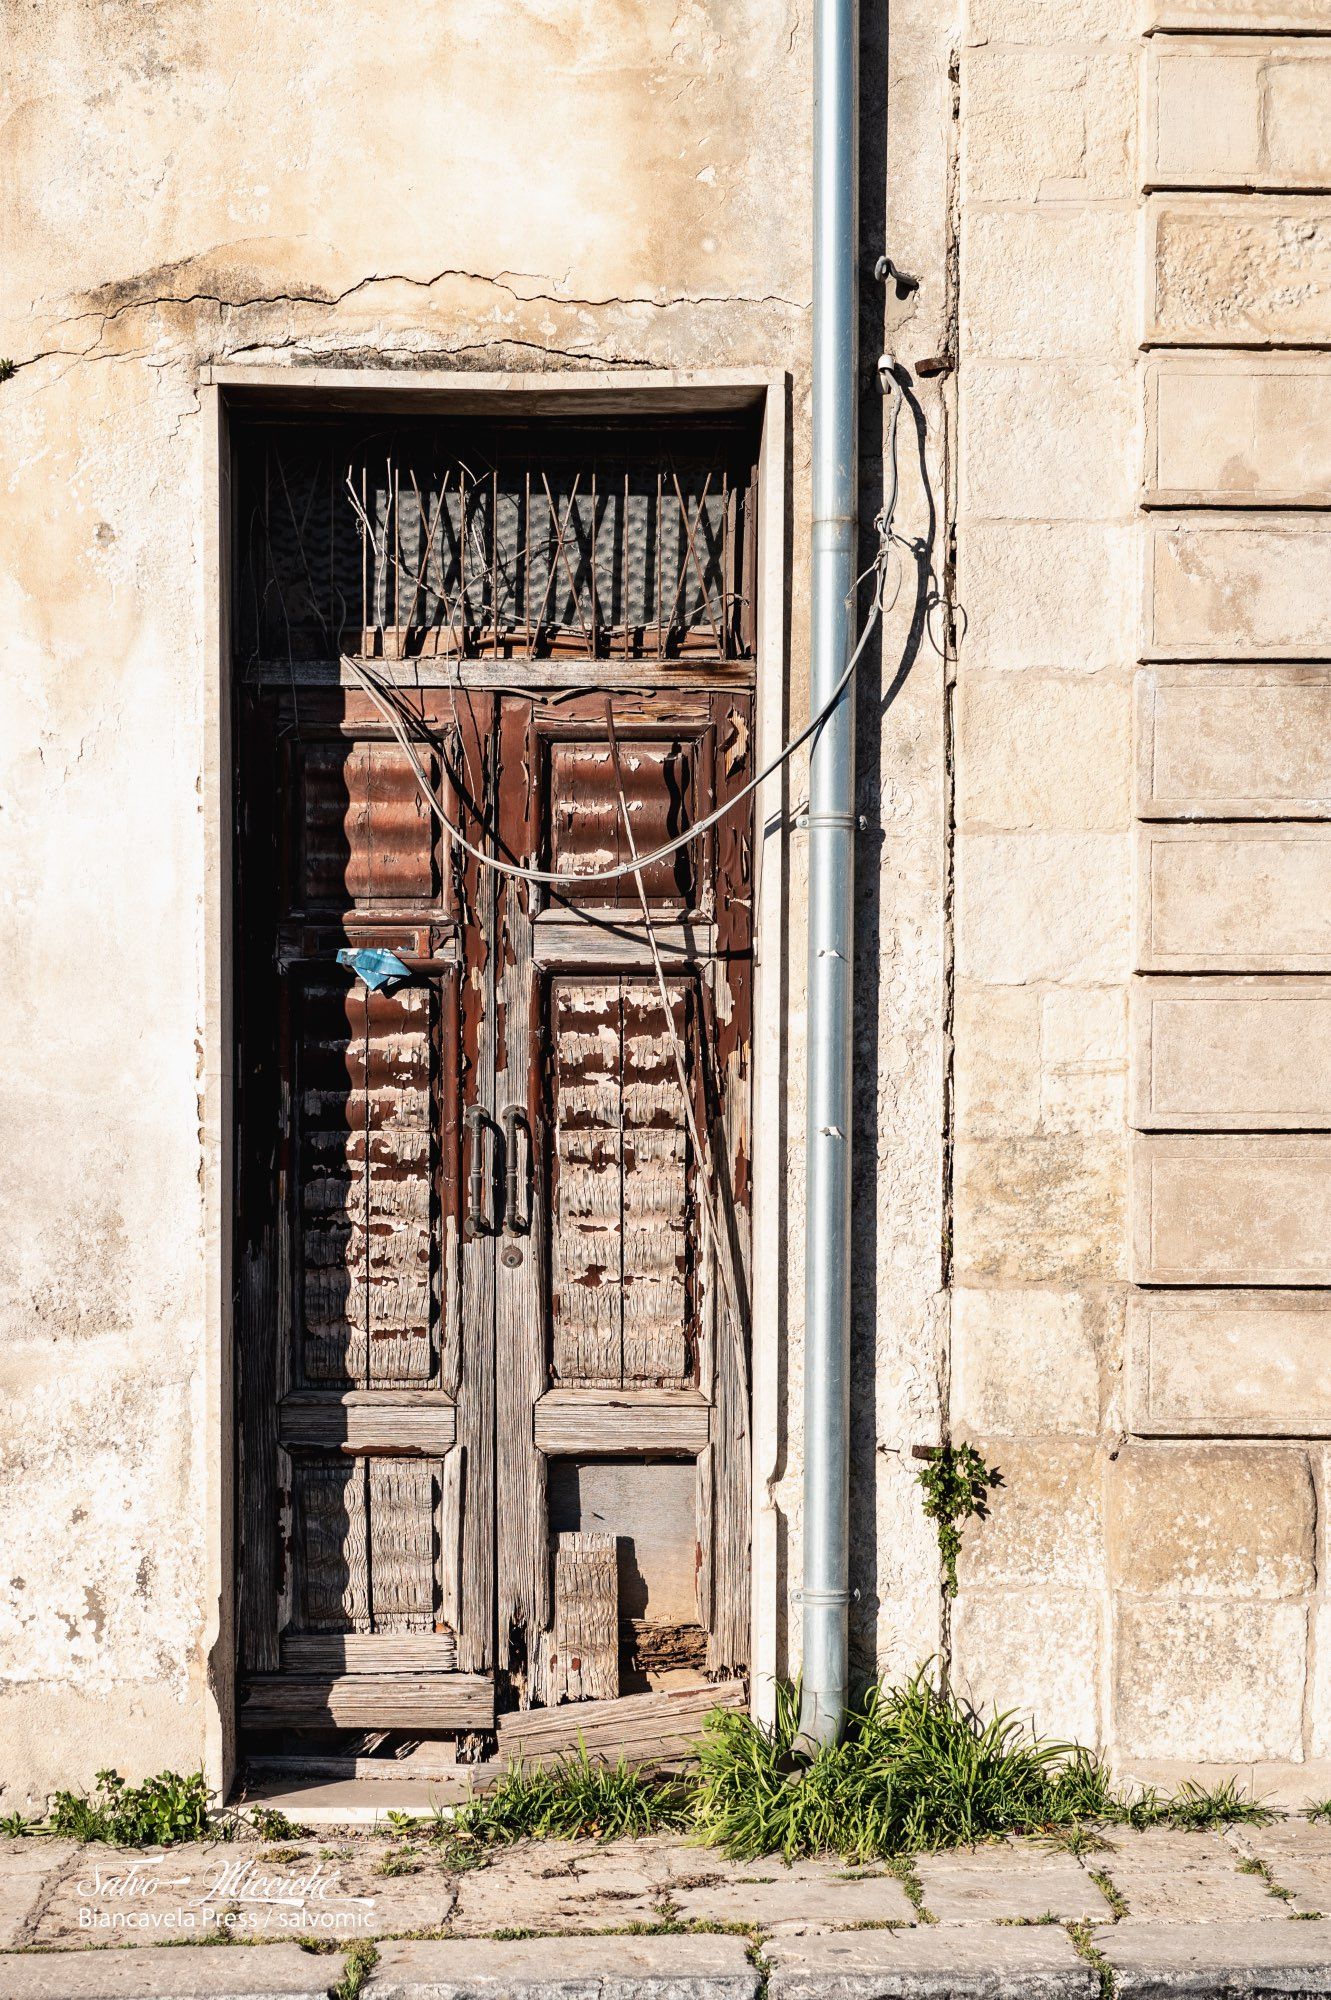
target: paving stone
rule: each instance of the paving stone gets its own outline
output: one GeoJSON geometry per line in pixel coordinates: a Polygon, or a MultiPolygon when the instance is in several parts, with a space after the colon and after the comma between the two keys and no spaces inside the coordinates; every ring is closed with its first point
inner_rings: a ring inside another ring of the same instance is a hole
{"type": "Polygon", "coordinates": [[[364,1991],[364,2000],[755,2000],[760,1982],[741,1939],[721,1936],[616,1937],[588,1939],[557,1938],[513,1941],[401,1942],[387,1945],[364,1991]]]}
{"type": "Polygon", "coordinates": [[[731,1922],[758,1926],[775,1934],[792,1935],[818,1929],[870,1924],[913,1925],[917,1916],[900,1882],[885,1870],[848,1870],[823,1863],[798,1863],[791,1867],[770,1859],[734,1867],[723,1875],[707,1876],[702,1865],[694,1883],[670,1888],[671,1902],[682,1919],[731,1922]]]}
{"type": "Polygon", "coordinates": [[[1165,1830],[1147,1830],[1139,1833],[1111,1836],[1111,1851],[1096,1855],[1088,1865],[1107,1875],[1126,1901],[1130,1918],[1166,1922],[1209,1924],[1231,1920],[1271,1918],[1275,1907],[1260,1876],[1241,1874],[1235,1852],[1218,1832],[1184,1833],[1165,1830]]]}
{"type": "Polygon", "coordinates": [[[1236,1826],[1228,1829],[1226,1839],[1240,1856],[1261,1861],[1270,1871],[1276,1885],[1290,1892],[1289,1909],[1300,1912],[1319,1912],[1331,1918],[1331,1826],[1290,1819],[1266,1827],[1236,1826]]]}
{"type": "Polygon", "coordinates": [[[74,1952],[32,1952],[0,1958],[0,1992],[6,2000],[308,2000],[308,1996],[326,1996],[330,1983],[340,1975],[341,1957],[308,1953],[292,1942],[252,1947],[205,1946],[195,1949],[168,1950],[137,1948],[74,1952]]]}
{"type": "Polygon", "coordinates": [[[1098,1972],[1079,1958],[1066,1934],[1057,1926],[1008,1927],[976,1925],[963,1928],[922,1927],[911,1930],[822,1933],[772,1941],[764,1952],[769,1964],[768,2000],[944,2000],[944,1996],[975,1996],[975,2000],[1092,2000],[1099,1990],[1098,1972]]]}
{"type": "Polygon", "coordinates": [[[658,1920],[668,1866],[657,1849],[639,1859],[631,1842],[599,1847],[591,1843],[533,1843],[515,1847],[485,1867],[457,1877],[458,1900],[450,1926],[456,1936],[479,1937],[513,1929],[573,1933],[658,1920]]]}
{"type": "Polygon", "coordinates": [[[132,1853],[93,1844],[72,1853],[32,1932],[32,1942],[52,1946],[194,1942],[219,1931],[239,1940],[294,1935],[339,1941],[439,1926],[450,1918],[457,1897],[454,1882],[425,1848],[414,1872],[385,1876],[378,1871],[385,1856],[403,1853],[398,1843],[359,1841],[331,1849],[312,1842],[279,1847],[249,1842],[194,1844],[132,1853]]]}
{"type": "Polygon", "coordinates": [[[1154,1995],[1331,1992],[1331,1929],[1320,1923],[1298,1923],[1278,1914],[1268,1921],[1165,1923],[1125,1921],[1096,1929],[1092,1939],[1114,1970],[1116,1993],[1138,2000],[1153,2000],[1154,1995]]]}
{"type": "Polygon", "coordinates": [[[0,1840],[0,1951],[28,1941],[26,1930],[41,1904],[45,1887],[77,1850],[73,1842],[20,1837],[14,1840],[0,1840]]]}
{"type": "Polygon", "coordinates": [[[942,1925],[992,1923],[1003,1920],[1032,1922],[1051,1914],[1062,1921],[1105,1918],[1106,1899],[1074,1857],[1005,1844],[968,1851],[916,1857],[914,1866],[923,1889],[925,1909],[942,1925]]]}

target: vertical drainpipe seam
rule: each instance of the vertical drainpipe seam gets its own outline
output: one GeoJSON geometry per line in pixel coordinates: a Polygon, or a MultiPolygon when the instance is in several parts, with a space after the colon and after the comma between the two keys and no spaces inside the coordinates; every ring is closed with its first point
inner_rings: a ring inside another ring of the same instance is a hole
{"type": "MultiPolygon", "coordinates": [[[[806,1151],[802,1661],[801,1733],[816,1745],[836,1741],[847,1701],[848,1641],[850,1247],[854,834],[854,679],[813,738],[810,756],[808,830],[807,1136],[806,1151]]],[[[816,715],[831,696],[850,656],[854,618],[857,515],[856,392],[858,295],[858,0],[817,0],[814,17],[814,83],[812,477],[810,711],[816,715]]]]}

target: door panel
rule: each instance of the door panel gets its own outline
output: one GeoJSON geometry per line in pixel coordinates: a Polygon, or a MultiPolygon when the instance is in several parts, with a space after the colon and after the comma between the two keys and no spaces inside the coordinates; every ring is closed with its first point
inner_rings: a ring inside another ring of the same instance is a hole
{"type": "MultiPolygon", "coordinates": [[[[463,1097],[480,1089],[486,1032],[485,986],[466,972],[486,951],[473,884],[457,881],[407,759],[363,696],[311,690],[250,697],[241,752],[239,1073],[242,1077],[240,1386],[242,1663],[253,1676],[241,1723],[350,1728],[328,1717],[400,1714],[407,1698],[383,1655],[348,1647],[408,1633],[440,1643],[400,1666],[416,1675],[486,1667],[491,1657],[491,1484],[489,1468],[491,1306],[461,1227],[463,1097]],[[336,961],[341,948],[385,947],[409,961],[411,980],[376,991],[336,961]],[[461,1589],[463,1533],[479,1559],[470,1594],[461,1589]]],[[[478,719],[448,694],[423,697],[416,725],[431,735],[423,759],[456,811],[483,800],[490,703],[478,719]]]]}

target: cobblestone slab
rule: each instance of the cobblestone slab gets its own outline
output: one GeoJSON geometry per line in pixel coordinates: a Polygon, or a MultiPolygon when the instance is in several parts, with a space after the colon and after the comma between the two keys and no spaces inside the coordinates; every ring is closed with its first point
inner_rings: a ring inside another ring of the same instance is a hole
{"type": "Polygon", "coordinates": [[[74,1842],[20,1838],[0,1844],[0,1951],[30,1941],[30,1928],[42,1905],[47,1886],[77,1851],[74,1842]]]}
{"type": "Polygon", "coordinates": [[[1219,1832],[1185,1833],[1153,1829],[1136,1833],[1110,1835],[1111,1849],[1094,1857],[1090,1864],[1109,1878],[1126,1901],[1130,1917],[1162,1922],[1195,1923],[1270,1918],[1274,1904],[1261,1877],[1240,1872],[1240,1857],[1219,1832]]]}
{"type": "Polygon", "coordinates": [[[311,1995],[323,2000],[332,1981],[341,1976],[341,1955],[314,1955],[291,1943],[251,1947],[204,1946],[192,1949],[132,1948],[74,1952],[32,1952],[0,1958],[0,2000],[311,2000],[311,1995]]]}
{"type": "Polygon", "coordinates": [[[899,1881],[884,1870],[838,1874],[830,1869],[787,1868],[771,1861],[748,1864],[726,1875],[670,1888],[671,1907],[686,1921],[716,1921],[757,1926],[774,1934],[793,1934],[810,1930],[870,1924],[914,1925],[917,1915],[899,1881]]]}
{"type": "Polygon", "coordinates": [[[1226,1838],[1240,1857],[1261,1862],[1268,1870],[1276,1885],[1289,1892],[1289,1909],[1305,1913],[1317,1912],[1331,1918],[1331,1826],[1292,1819],[1265,1827],[1237,1826],[1229,1829],[1226,1838]]]}
{"type": "Polygon", "coordinates": [[[1099,1993],[1099,1973],[1079,1958],[1066,1934],[1056,1926],[1017,1927],[968,1925],[895,1931],[821,1933],[775,1940],[766,1948],[769,2000],[948,2000],[948,1996],[966,1996],[966,2000],[1095,2000],[1099,1993]]]}
{"type": "Polygon", "coordinates": [[[741,1939],[719,1936],[667,1936],[440,1943],[409,1942],[387,1945],[364,1991],[364,2000],[756,2000],[760,1981],[741,1939]]]}
{"type": "Polygon", "coordinates": [[[914,1867],[923,1890],[925,1909],[941,1924],[967,1924],[1008,1920],[1036,1921],[1050,1915],[1062,1920],[1102,1921],[1107,1913],[1106,1898],[1073,1856],[1020,1848],[1009,1842],[979,1849],[916,1857],[914,1867]]]}
{"type": "Polygon", "coordinates": [[[655,1921],[661,1916],[668,1866],[653,1846],[641,1857],[635,1856],[632,1843],[619,1843],[599,1849],[590,1843],[526,1844],[503,1853],[487,1865],[457,1877],[457,1903],[450,1928],[460,1937],[485,1937],[504,1930],[522,1929],[567,1934],[585,1933],[655,1921]]]}
{"type": "Polygon", "coordinates": [[[1279,1915],[1265,1922],[1198,1923],[1194,1925],[1127,1920],[1094,1930],[1093,1940],[1113,1969],[1117,1994],[1139,2000],[1153,2000],[1153,1996],[1274,1993],[1331,1993],[1331,1923],[1303,1923],[1279,1915]]]}

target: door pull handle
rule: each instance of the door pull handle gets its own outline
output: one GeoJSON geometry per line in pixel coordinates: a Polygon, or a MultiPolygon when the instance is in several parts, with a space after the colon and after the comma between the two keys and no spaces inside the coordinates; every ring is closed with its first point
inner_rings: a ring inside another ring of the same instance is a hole
{"type": "Polygon", "coordinates": [[[505,1244],[500,1259],[509,1268],[522,1262],[522,1248],[514,1239],[530,1233],[531,1219],[526,1203],[529,1190],[529,1172],[525,1171],[519,1144],[529,1136],[526,1115],[521,1106],[515,1103],[504,1108],[500,1121],[504,1139],[506,1175],[504,1221],[505,1244]]]}
{"type": "Polygon", "coordinates": [[[470,1140],[470,1156],[467,1211],[463,1227],[464,1236],[471,1239],[482,1233],[492,1233],[493,1227],[485,1212],[485,1190],[486,1176],[484,1156],[487,1132],[491,1122],[481,1106],[474,1104],[467,1107],[465,1121],[470,1140]]]}

